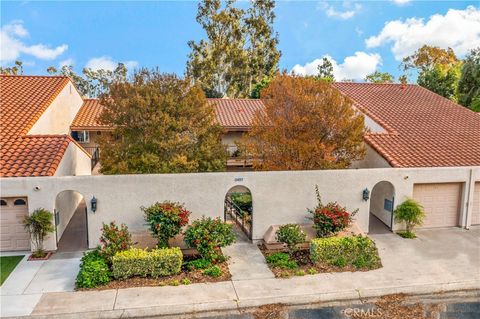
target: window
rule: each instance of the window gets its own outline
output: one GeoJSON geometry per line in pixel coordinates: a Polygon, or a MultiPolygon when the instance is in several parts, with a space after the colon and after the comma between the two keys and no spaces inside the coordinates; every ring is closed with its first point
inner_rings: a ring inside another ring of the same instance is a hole
{"type": "Polygon", "coordinates": [[[14,205],[17,206],[21,206],[26,205],[26,201],[22,199],[17,199],[14,201],[14,205]]]}
{"type": "Polygon", "coordinates": [[[384,208],[386,211],[393,212],[393,200],[385,199],[384,200],[384,208]]]}
{"type": "Polygon", "coordinates": [[[0,201],[0,205],[3,206],[7,206],[7,204],[6,200],[1,199],[3,200],[0,201]]]}
{"type": "Polygon", "coordinates": [[[89,131],[77,131],[76,138],[77,141],[83,143],[88,143],[89,141],[89,131]]]}

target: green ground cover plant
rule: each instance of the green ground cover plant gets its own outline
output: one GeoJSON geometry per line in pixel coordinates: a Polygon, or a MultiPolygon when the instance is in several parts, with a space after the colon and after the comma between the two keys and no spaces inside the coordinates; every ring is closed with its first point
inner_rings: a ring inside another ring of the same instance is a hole
{"type": "Polygon", "coordinates": [[[281,252],[277,252],[279,253],[274,253],[267,256],[266,259],[267,263],[273,267],[277,267],[283,269],[294,269],[298,268],[298,267],[297,263],[293,260],[291,260],[289,254],[281,252]]]}
{"type": "Polygon", "coordinates": [[[91,288],[106,284],[110,281],[112,275],[108,264],[106,260],[103,256],[98,249],[84,253],[84,254],[81,260],[80,270],[76,278],[76,288],[91,288]]]}

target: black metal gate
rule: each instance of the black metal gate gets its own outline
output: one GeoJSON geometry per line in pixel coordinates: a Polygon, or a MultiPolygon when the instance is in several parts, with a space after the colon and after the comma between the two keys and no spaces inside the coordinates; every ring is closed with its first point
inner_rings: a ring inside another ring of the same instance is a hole
{"type": "Polygon", "coordinates": [[[224,210],[224,219],[226,220],[229,218],[235,222],[247,236],[252,241],[252,230],[253,226],[252,219],[252,213],[241,210],[231,199],[227,194],[225,199],[224,210]]]}

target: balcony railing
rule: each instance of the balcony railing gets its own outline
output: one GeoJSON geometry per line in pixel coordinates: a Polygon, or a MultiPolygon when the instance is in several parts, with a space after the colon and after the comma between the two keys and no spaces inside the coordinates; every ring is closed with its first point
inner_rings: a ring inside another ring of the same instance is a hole
{"type": "Polygon", "coordinates": [[[93,171],[93,169],[99,161],[100,154],[100,150],[98,146],[96,147],[84,147],[84,148],[91,156],[91,167],[93,171]]]}
{"type": "Polygon", "coordinates": [[[243,155],[241,154],[236,146],[232,146],[231,145],[227,146],[227,154],[228,152],[229,156],[227,159],[227,167],[251,167],[253,163],[253,161],[252,157],[243,155]]]}

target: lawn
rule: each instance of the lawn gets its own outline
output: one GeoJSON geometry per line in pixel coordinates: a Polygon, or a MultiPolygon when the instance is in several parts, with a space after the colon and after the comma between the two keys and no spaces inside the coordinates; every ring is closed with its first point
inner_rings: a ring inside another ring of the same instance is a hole
{"type": "Polygon", "coordinates": [[[24,255],[20,256],[1,256],[0,259],[0,285],[2,285],[9,275],[15,268],[19,262],[23,259],[24,255]]]}

